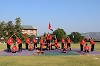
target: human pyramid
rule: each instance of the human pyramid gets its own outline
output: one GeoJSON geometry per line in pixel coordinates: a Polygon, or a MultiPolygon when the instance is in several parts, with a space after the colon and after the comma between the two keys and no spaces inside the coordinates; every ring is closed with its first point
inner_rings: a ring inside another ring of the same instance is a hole
{"type": "MultiPolygon", "coordinates": [[[[65,53],[69,50],[70,52],[71,50],[71,42],[70,37],[67,37],[65,40],[63,36],[62,38],[61,45],[60,47],[60,44],[58,44],[58,41],[55,35],[54,39],[49,33],[45,36],[46,41],[45,39],[44,41],[42,37],[40,37],[39,44],[39,48],[37,45],[38,43],[36,38],[33,38],[31,42],[30,39],[30,37],[28,37],[24,40],[26,40],[26,45],[25,43],[26,50],[33,51],[33,50],[37,52],[38,53],[44,53],[44,49],[46,45],[46,50],[60,50],[65,53]],[[53,42],[51,45],[51,40],[53,40],[53,42]]],[[[14,33],[7,41],[7,52],[9,52],[16,53],[17,51],[22,52],[22,42],[20,38],[18,38],[14,33]],[[15,36],[16,38],[16,42],[18,45],[18,49],[15,43],[12,47],[13,48],[10,48],[13,43],[13,39],[12,36],[15,36]]],[[[82,51],[89,52],[89,46],[87,45],[84,38],[83,38],[80,43],[80,51],[82,51]],[[86,43],[86,46],[83,45],[85,45],[86,43]]],[[[93,40],[91,39],[90,38],[91,50],[92,52],[94,49],[94,44],[95,44],[93,40]]]]}

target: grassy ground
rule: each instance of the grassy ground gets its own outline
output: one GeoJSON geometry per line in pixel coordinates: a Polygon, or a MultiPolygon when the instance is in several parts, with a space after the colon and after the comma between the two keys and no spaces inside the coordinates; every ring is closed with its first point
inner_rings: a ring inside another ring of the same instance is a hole
{"type": "MultiPolygon", "coordinates": [[[[100,55],[74,55],[76,56],[70,55],[64,55],[66,56],[63,55],[61,56],[0,56],[0,66],[100,66],[100,55]]],[[[100,43],[96,43],[95,48],[97,51],[100,51],[100,43]]],[[[4,50],[6,47],[6,45],[4,44],[0,44],[0,50],[4,50]]],[[[79,48],[79,44],[72,44],[72,48],[79,48]]],[[[25,46],[26,45],[23,45],[23,49],[25,46]]]]}
{"type": "MultiPolygon", "coordinates": [[[[0,59],[0,66],[100,66],[100,60],[94,59],[97,58],[97,56],[89,56],[85,55],[81,56],[76,55],[78,56],[74,55],[76,56],[1,56],[0,59]]],[[[98,56],[99,59],[100,57],[100,56],[98,56]]]]}

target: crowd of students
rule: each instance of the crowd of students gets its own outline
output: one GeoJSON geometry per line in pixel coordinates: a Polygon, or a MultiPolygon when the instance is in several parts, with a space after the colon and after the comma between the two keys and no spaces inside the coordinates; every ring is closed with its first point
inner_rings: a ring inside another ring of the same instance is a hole
{"type": "MultiPolygon", "coordinates": [[[[34,50],[38,50],[43,53],[44,51],[44,46],[46,46],[46,49],[49,50],[55,49],[54,50],[60,49],[64,52],[68,51],[66,50],[71,50],[71,42],[70,37],[67,37],[65,40],[64,37],[62,37],[61,44],[61,46],[59,46],[60,44],[58,44],[58,39],[57,41],[56,35],[53,39],[53,43],[51,43],[52,37],[50,34],[47,34],[45,37],[46,40],[43,40],[43,38],[41,36],[39,41],[40,47],[37,46],[38,43],[36,38],[33,38],[32,42],[31,40],[30,42],[30,37],[28,37],[24,40],[26,40],[26,45],[25,43],[26,50],[33,51],[34,50]],[[53,47],[54,45],[54,48],[53,47]]],[[[10,47],[13,43],[13,38],[12,37],[13,35],[8,39],[7,44],[7,52],[12,52],[16,53],[16,51],[22,52],[22,42],[20,38],[19,38],[14,34],[16,37],[16,42],[18,45],[18,50],[15,43],[12,48],[12,50],[10,47]]],[[[84,38],[83,38],[80,43],[80,51],[90,52],[88,51],[90,50],[88,44],[86,44],[86,42],[84,38]]],[[[95,43],[93,40],[94,39],[89,39],[91,46],[91,51],[94,51],[94,47],[95,43]]]]}

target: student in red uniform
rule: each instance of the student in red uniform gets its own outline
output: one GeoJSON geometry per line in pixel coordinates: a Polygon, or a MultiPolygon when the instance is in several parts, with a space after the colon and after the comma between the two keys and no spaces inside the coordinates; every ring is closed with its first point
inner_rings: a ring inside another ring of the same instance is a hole
{"type": "Polygon", "coordinates": [[[29,51],[32,51],[33,49],[33,47],[32,42],[29,46],[29,51]]]}
{"type": "Polygon", "coordinates": [[[40,49],[41,51],[41,47],[43,43],[43,40],[41,36],[40,39],[40,49]]]}
{"type": "Polygon", "coordinates": [[[67,37],[67,47],[70,51],[71,49],[71,42],[70,37],[67,37]]]}
{"type": "Polygon", "coordinates": [[[34,52],[35,55],[39,55],[40,52],[38,48],[36,48],[36,50],[34,52]]]}
{"type": "Polygon", "coordinates": [[[59,49],[60,47],[58,43],[55,43],[55,49],[59,49]]]}
{"type": "Polygon", "coordinates": [[[84,52],[89,52],[89,47],[86,43],[86,46],[84,48],[84,52]]]}
{"type": "Polygon", "coordinates": [[[44,41],[43,42],[40,47],[41,47],[40,52],[40,53],[44,53],[43,47],[45,46],[44,41]]]}
{"type": "Polygon", "coordinates": [[[13,39],[10,37],[7,42],[7,52],[11,52],[11,48],[10,47],[13,42],[13,39]]]}
{"type": "Polygon", "coordinates": [[[37,46],[37,42],[36,38],[33,38],[34,48],[35,50],[37,46]]]}
{"type": "Polygon", "coordinates": [[[50,45],[51,36],[49,33],[46,35],[46,39],[47,47],[48,49],[50,45]]]}
{"type": "Polygon", "coordinates": [[[18,46],[19,53],[20,52],[22,52],[22,43],[20,39],[20,38],[17,37],[16,39],[18,46]]]}
{"type": "Polygon", "coordinates": [[[90,40],[91,47],[91,51],[94,51],[94,47],[95,43],[92,38],[88,40],[90,40]]]}
{"type": "Polygon", "coordinates": [[[55,49],[59,49],[60,46],[58,44],[57,38],[55,38],[54,43],[55,49]]]}
{"type": "Polygon", "coordinates": [[[26,40],[26,50],[28,50],[28,46],[30,43],[30,38],[29,36],[26,40]]]}
{"type": "Polygon", "coordinates": [[[16,45],[14,44],[12,48],[12,53],[16,53],[17,49],[16,45]]]}
{"type": "Polygon", "coordinates": [[[66,39],[62,38],[61,49],[65,48],[64,47],[65,40],[66,39]]]}
{"type": "Polygon", "coordinates": [[[83,48],[85,43],[85,39],[83,38],[80,43],[80,50],[83,51],[83,48]]]}
{"type": "Polygon", "coordinates": [[[67,45],[65,45],[63,49],[63,52],[66,53],[67,49],[67,45]]]}

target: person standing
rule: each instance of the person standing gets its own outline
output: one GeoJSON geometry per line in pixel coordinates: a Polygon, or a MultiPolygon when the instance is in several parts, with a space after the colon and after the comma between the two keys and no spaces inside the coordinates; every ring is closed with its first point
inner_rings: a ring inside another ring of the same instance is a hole
{"type": "Polygon", "coordinates": [[[26,50],[28,50],[28,46],[30,43],[30,38],[29,36],[26,40],[26,50]]]}
{"type": "Polygon", "coordinates": [[[70,37],[67,37],[67,47],[70,51],[71,49],[71,42],[70,37]]]}
{"type": "Polygon", "coordinates": [[[65,40],[66,39],[62,38],[61,49],[65,48],[64,47],[65,40]]]}
{"type": "Polygon", "coordinates": [[[11,48],[10,47],[13,42],[13,39],[10,37],[7,42],[7,52],[11,52],[11,48]]]}
{"type": "Polygon", "coordinates": [[[83,48],[85,43],[85,39],[83,38],[80,43],[80,50],[83,51],[83,48]]]}
{"type": "Polygon", "coordinates": [[[18,46],[19,53],[20,52],[22,52],[22,43],[20,39],[20,37],[19,39],[16,35],[17,38],[16,39],[18,46]]]}
{"type": "Polygon", "coordinates": [[[94,51],[95,42],[94,41],[91,37],[89,40],[90,40],[91,47],[91,51],[94,51]]]}
{"type": "Polygon", "coordinates": [[[36,38],[33,38],[34,48],[35,50],[37,46],[37,42],[36,38]]]}
{"type": "Polygon", "coordinates": [[[50,48],[51,44],[50,43],[51,37],[49,33],[46,35],[46,38],[47,48],[50,48]]]}
{"type": "Polygon", "coordinates": [[[40,50],[42,50],[42,44],[44,43],[42,37],[40,37],[40,50]]]}

